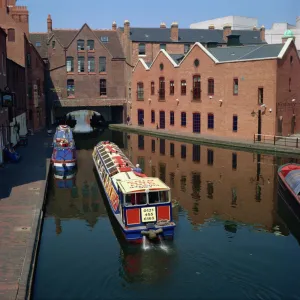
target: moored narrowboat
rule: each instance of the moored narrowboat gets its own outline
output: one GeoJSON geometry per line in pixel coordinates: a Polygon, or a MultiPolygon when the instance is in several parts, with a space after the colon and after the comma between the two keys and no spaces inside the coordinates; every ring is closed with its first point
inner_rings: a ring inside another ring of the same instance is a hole
{"type": "Polygon", "coordinates": [[[284,199],[294,212],[295,213],[300,215],[300,164],[289,163],[279,167],[278,172],[279,192],[284,199]]]}
{"type": "Polygon", "coordinates": [[[51,160],[53,164],[54,169],[57,171],[63,171],[65,172],[70,171],[76,168],[76,162],[77,160],[76,155],[76,151],[75,142],[73,138],[72,132],[70,127],[66,125],[59,125],[56,130],[53,141],[53,151],[51,160]]]}
{"type": "Polygon", "coordinates": [[[69,172],[57,171],[55,171],[54,174],[55,185],[57,188],[64,189],[70,189],[74,187],[75,185],[76,176],[76,172],[77,171],[73,170],[69,172]]]}
{"type": "Polygon", "coordinates": [[[172,208],[170,188],[158,178],[154,177],[148,177],[142,173],[140,169],[135,167],[123,153],[118,146],[111,142],[103,141],[96,145],[93,152],[93,158],[95,166],[112,212],[118,223],[127,241],[136,242],[142,242],[143,237],[147,237],[150,239],[169,238],[173,238],[174,234],[175,224],[172,218],[172,208]]]}

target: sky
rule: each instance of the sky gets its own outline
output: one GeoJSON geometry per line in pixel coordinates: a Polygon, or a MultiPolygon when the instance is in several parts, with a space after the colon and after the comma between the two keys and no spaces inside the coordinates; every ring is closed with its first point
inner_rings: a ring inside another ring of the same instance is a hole
{"type": "Polygon", "coordinates": [[[267,29],[271,27],[272,23],[281,22],[287,22],[291,24],[295,24],[296,17],[300,15],[300,0],[189,0],[152,0],[148,1],[134,0],[87,0],[83,1],[75,0],[17,0],[17,5],[26,5],[30,13],[30,32],[43,32],[47,30],[47,16],[51,13],[53,24],[53,28],[80,28],[85,22],[93,29],[100,29],[111,28],[112,21],[116,21],[118,26],[123,26],[125,19],[129,20],[132,27],[159,27],[160,22],[165,22],[168,28],[174,20],[179,23],[179,28],[189,28],[191,23],[202,21],[225,16],[232,15],[251,17],[257,18],[259,26],[264,25],[267,29]]]}

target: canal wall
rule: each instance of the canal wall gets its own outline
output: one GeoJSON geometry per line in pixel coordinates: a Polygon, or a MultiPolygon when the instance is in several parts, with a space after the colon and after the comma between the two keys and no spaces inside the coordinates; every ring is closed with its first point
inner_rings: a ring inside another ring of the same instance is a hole
{"type": "Polygon", "coordinates": [[[112,130],[122,131],[145,135],[149,135],[161,138],[173,140],[190,143],[208,145],[215,147],[227,149],[234,149],[244,151],[249,151],[259,153],[268,153],[274,155],[283,155],[281,156],[291,155],[295,156],[300,155],[300,149],[298,148],[288,147],[269,144],[260,143],[256,143],[248,141],[233,139],[226,137],[220,137],[204,135],[200,134],[188,133],[183,133],[172,131],[160,129],[155,130],[138,126],[127,125],[123,124],[112,124],[108,126],[112,130]]]}

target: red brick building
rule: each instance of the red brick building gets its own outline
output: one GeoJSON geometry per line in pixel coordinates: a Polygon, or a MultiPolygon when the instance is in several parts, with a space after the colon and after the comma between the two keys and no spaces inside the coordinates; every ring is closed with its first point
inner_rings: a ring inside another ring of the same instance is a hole
{"type": "Polygon", "coordinates": [[[151,63],[145,62],[141,57],[133,70],[132,85],[132,111],[131,115],[132,123],[150,128],[157,128],[192,133],[200,133],[208,135],[236,137],[242,139],[253,139],[254,134],[281,135],[287,135],[300,131],[300,126],[296,119],[300,112],[300,88],[300,63],[293,39],[288,39],[284,44],[269,44],[234,47],[206,48],[201,43],[196,43],[184,57],[167,53],[162,49],[151,63]]]}
{"type": "Polygon", "coordinates": [[[7,86],[7,65],[6,61],[7,57],[6,48],[6,34],[4,30],[0,27],[0,166],[3,162],[3,150],[6,144],[9,143],[10,131],[8,115],[8,109],[7,107],[3,107],[2,99],[3,93],[5,90],[7,86]]]}
{"type": "Polygon", "coordinates": [[[48,73],[46,81],[47,91],[47,98],[50,104],[50,110],[52,106],[57,107],[56,113],[62,107],[83,107],[104,106],[112,113],[112,106],[118,106],[122,109],[126,99],[126,84],[125,67],[126,63],[124,54],[120,40],[116,28],[104,30],[98,30],[91,29],[86,23],[79,29],[53,29],[51,16],[49,15],[47,21],[48,32],[42,33],[30,33],[30,40],[44,60],[48,61],[48,73]]]}

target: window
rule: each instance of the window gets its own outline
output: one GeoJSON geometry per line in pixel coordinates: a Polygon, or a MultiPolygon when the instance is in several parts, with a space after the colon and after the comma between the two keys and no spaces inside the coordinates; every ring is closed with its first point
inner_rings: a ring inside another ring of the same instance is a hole
{"type": "Polygon", "coordinates": [[[210,113],[208,115],[208,129],[214,129],[214,114],[210,113]]]}
{"type": "Polygon", "coordinates": [[[87,50],[91,50],[89,51],[94,50],[94,40],[88,40],[87,43],[87,50]]]}
{"type": "Polygon", "coordinates": [[[160,65],[160,70],[162,71],[164,68],[164,66],[162,62],[160,65]]]}
{"type": "Polygon", "coordinates": [[[201,88],[200,75],[196,75],[194,76],[193,77],[193,100],[200,100],[201,98],[201,88]]]}
{"type": "Polygon", "coordinates": [[[155,111],[153,110],[151,110],[151,123],[155,123],[155,111]]]}
{"type": "Polygon", "coordinates": [[[170,143],[170,156],[173,157],[175,156],[175,147],[174,143],[170,143]]]}
{"type": "Polygon", "coordinates": [[[292,66],[293,62],[293,56],[290,56],[290,63],[292,66]]]}
{"type": "Polygon", "coordinates": [[[160,153],[161,155],[165,155],[165,139],[160,139],[160,153]]]}
{"type": "Polygon", "coordinates": [[[31,100],[33,99],[33,89],[31,84],[29,84],[28,87],[28,99],[31,100]]]}
{"type": "Polygon", "coordinates": [[[74,72],[74,58],[72,57],[68,57],[67,56],[66,61],[67,72],[74,72]]]}
{"type": "Polygon", "coordinates": [[[9,42],[15,42],[15,29],[11,28],[9,28],[7,32],[8,43],[9,42]]]}
{"type": "Polygon", "coordinates": [[[172,127],[175,123],[174,115],[174,111],[170,111],[170,125],[172,125],[172,127]]]}
{"type": "Polygon", "coordinates": [[[151,147],[152,153],[155,153],[155,141],[153,138],[151,141],[151,147]]]}
{"type": "Polygon", "coordinates": [[[232,169],[235,170],[237,169],[237,153],[232,153],[232,169]]]}
{"type": "Polygon", "coordinates": [[[170,81],[170,95],[174,95],[174,81],[170,81]]]}
{"type": "Polygon", "coordinates": [[[209,165],[213,165],[214,159],[214,151],[211,149],[207,149],[207,164],[209,165]]]}
{"type": "Polygon", "coordinates": [[[41,42],[36,42],[35,45],[37,47],[41,47],[41,42]]]}
{"type": "Polygon", "coordinates": [[[106,36],[101,36],[101,39],[100,37],[101,42],[105,43],[109,42],[109,38],[106,36]]]}
{"type": "Polygon", "coordinates": [[[159,100],[165,100],[165,81],[164,77],[160,77],[159,80],[159,100]]]}
{"type": "Polygon", "coordinates": [[[88,57],[88,72],[91,73],[95,73],[95,58],[93,57],[88,57]]]}
{"type": "Polygon", "coordinates": [[[237,78],[234,78],[233,81],[233,95],[238,95],[238,90],[239,84],[238,86],[239,83],[237,78]]]}
{"type": "Polygon", "coordinates": [[[184,44],[184,54],[186,54],[190,49],[190,45],[188,44],[184,44]]]}
{"type": "Polygon", "coordinates": [[[152,80],[151,85],[151,95],[154,95],[155,93],[155,84],[152,80]]]}
{"type": "Polygon", "coordinates": [[[208,78],[208,95],[214,95],[214,79],[210,78],[209,80],[208,78]]]}
{"type": "Polygon", "coordinates": [[[145,43],[140,43],[139,46],[139,55],[145,55],[146,54],[145,43]]]}
{"type": "Polygon", "coordinates": [[[181,145],[181,158],[184,159],[186,158],[186,145],[181,145]]]}
{"type": "MultiPolygon", "coordinates": [[[[31,67],[31,55],[29,52],[26,57],[27,59],[27,66],[30,67],[31,67]]],[[[2,57],[4,58],[4,53],[2,53],[3,56],[2,57]]]]}
{"type": "Polygon", "coordinates": [[[107,94],[107,88],[106,79],[100,79],[100,96],[106,96],[107,94]]]}
{"type": "Polygon", "coordinates": [[[233,115],[233,127],[232,127],[234,132],[237,132],[238,128],[238,116],[237,115],[233,115]]]}
{"type": "Polygon", "coordinates": [[[140,150],[144,150],[144,136],[142,135],[138,135],[138,149],[140,150]]]}
{"type": "Polygon", "coordinates": [[[74,79],[68,79],[67,82],[67,94],[68,98],[70,96],[74,96],[75,92],[75,86],[74,79]]]}
{"type": "Polygon", "coordinates": [[[52,41],[52,49],[55,49],[56,43],[55,41],[52,41]]]}
{"type": "Polygon", "coordinates": [[[291,92],[291,78],[289,78],[289,92],[291,92]]]}
{"type": "Polygon", "coordinates": [[[258,104],[260,104],[260,105],[264,103],[263,98],[264,94],[263,96],[263,90],[264,92],[263,88],[258,88],[258,104]]]}
{"type": "Polygon", "coordinates": [[[160,44],[160,49],[162,50],[166,50],[166,44],[160,44]]]}
{"type": "Polygon", "coordinates": [[[144,124],[144,110],[142,109],[138,109],[138,124],[139,126],[143,126],[144,124]]]}
{"type": "Polygon", "coordinates": [[[99,57],[99,72],[106,72],[106,57],[99,57]]]}
{"type": "Polygon", "coordinates": [[[213,199],[213,197],[214,187],[213,182],[209,181],[207,183],[207,196],[209,199],[213,199]]]}
{"type": "Polygon", "coordinates": [[[187,83],[186,85],[186,80],[181,80],[181,95],[186,95],[186,89],[187,83]]]}
{"type": "Polygon", "coordinates": [[[144,91],[143,84],[142,82],[138,82],[137,85],[137,99],[140,100],[144,100],[144,91]]]}
{"type": "Polygon", "coordinates": [[[186,112],[181,112],[181,126],[185,127],[186,125],[186,112]]]}
{"type": "Polygon", "coordinates": [[[200,162],[200,145],[193,145],[192,156],[193,163],[194,162],[200,162]]]}
{"type": "Polygon", "coordinates": [[[85,57],[82,56],[78,57],[78,73],[83,73],[85,71],[84,66],[84,58],[85,57]]]}
{"type": "Polygon", "coordinates": [[[80,51],[85,50],[84,47],[85,47],[85,43],[84,40],[78,40],[77,43],[77,50],[80,51]]]}
{"type": "Polygon", "coordinates": [[[199,66],[200,62],[198,59],[195,59],[194,62],[194,66],[197,67],[199,66]]]}

